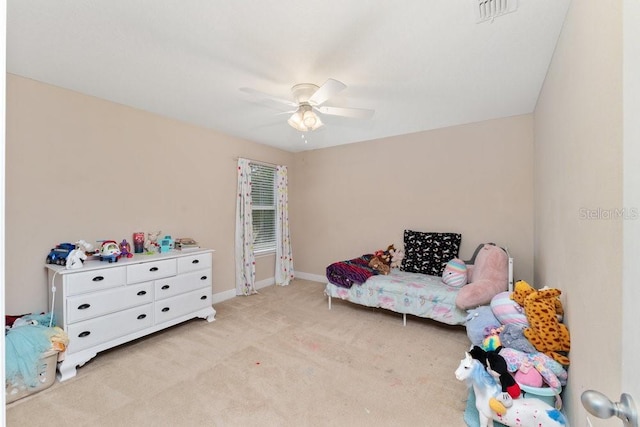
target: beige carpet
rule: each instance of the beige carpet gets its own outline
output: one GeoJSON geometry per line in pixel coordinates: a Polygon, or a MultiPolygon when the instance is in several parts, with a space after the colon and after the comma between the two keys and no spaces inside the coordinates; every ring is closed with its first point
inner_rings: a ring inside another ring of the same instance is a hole
{"type": "Polygon", "coordinates": [[[465,385],[455,379],[454,372],[470,343],[463,327],[452,327],[410,316],[405,328],[400,315],[379,309],[366,308],[334,299],[332,310],[328,310],[323,284],[296,279],[289,287],[264,287],[257,296],[235,298],[216,305],[217,321],[210,323],[197,319],[102,353],[79,369],[76,377],[8,405],[6,413],[7,426],[432,426],[465,426],[462,418],[467,394],[465,385]]]}

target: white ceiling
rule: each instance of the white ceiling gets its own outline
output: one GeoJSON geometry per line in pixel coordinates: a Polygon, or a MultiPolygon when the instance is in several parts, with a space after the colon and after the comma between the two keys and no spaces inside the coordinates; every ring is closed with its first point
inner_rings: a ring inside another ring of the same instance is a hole
{"type": "Polygon", "coordinates": [[[7,71],[15,74],[173,118],[242,138],[294,152],[533,112],[570,0],[520,0],[517,11],[480,24],[476,23],[473,5],[479,0],[402,0],[398,1],[328,0],[319,1],[275,0],[7,0],[7,71]],[[238,88],[247,87],[290,100],[290,87],[297,83],[323,84],[330,77],[345,83],[348,87],[323,105],[376,109],[371,120],[321,116],[327,126],[306,134],[306,141],[285,122],[289,116],[256,101],[238,88]]]}

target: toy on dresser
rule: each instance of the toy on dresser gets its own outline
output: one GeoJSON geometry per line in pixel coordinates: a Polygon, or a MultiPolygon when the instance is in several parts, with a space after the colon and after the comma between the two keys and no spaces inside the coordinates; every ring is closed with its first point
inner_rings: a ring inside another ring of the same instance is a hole
{"type": "Polygon", "coordinates": [[[121,254],[120,246],[113,240],[104,240],[99,250],[98,258],[102,261],[107,261],[110,263],[117,262],[121,254]]]}
{"type": "Polygon", "coordinates": [[[119,246],[120,246],[120,257],[123,258],[131,258],[134,256],[131,252],[131,246],[129,242],[125,239],[123,239],[119,246]]]}
{"type": "Polygon", "coordinates": [[[82,268],[84,262],[93,251],[93,246],[83,240],[81,240],[75,243],[75,249],[72,250],[67,257],[65,267],[67,269],[75,269],[82,268]]]}
{"type": "Polygon", "coordinates": [[[174,241],[171,237],[170,235],[166,235],[160,240],[159,245],[159,249],[160,253],[165,253],[171,251],[174,247],[174,241]]]}
{"type": "Polygon", "coordinates": [[[160,252],[160,246],[158,242],[158,239],[162,231],[158,231],[156,232],[151,232],[147,233],[147,239],[144,246],[146,254],[151,254],[160,252]]]}
{"type": "Polygon", "coordinates": [[[84,262],[87,258],[85,251],[81,249],[73,249],[69,254],[66,259],[65,269],[78,269],[82,267],[84,262]]]}

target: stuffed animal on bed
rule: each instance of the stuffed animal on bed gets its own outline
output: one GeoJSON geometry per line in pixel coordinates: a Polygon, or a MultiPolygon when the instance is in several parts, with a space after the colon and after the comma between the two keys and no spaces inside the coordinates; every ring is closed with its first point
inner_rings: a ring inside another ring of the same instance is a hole
{"type": "Polygon", "coordinates": [[[568,366],[570,361],[564,353],[569,352],[570,348],[570,336],[567,327],[558,320],[558,312],[563,312],[559,298],[561,291],[557,289],[546,289],[536,290],[524,281],[518,281],[515,286],[512,296],[514,300],[524,308],[530,327],[523,330],[524,335],[537,350],[551,357],[562,365],[568,366]]]}
{"type": "Polygon", "coordinates": [[[388,246],[386,251],[380,250],[375,251],[368,265],[380,274],[386,275],[390,273],[391,268],[395,268],[400,266],[404,253],[400,250],[396,250],[394,244],[388,246]]]}
{"type": "Polygon", "coordinates": [[[466,310],[483,305],[488,305],[494,296],[499,293],[508,289],[508,281],[509,273],[507,253],[498,246],[491,244],[486,244],[478,251],[473,265],[468,266],[468,279],[469,283],[460,288],[456,297],[455,303],[458,308],[466,310]]]}
{"type": "Polygon", "coordinates": [[[461,287],[467,284],[467,268],[466,264],[462,260],[458,258],[454,258],[447,263],[443,272],[442,278],[442,282],[446,285],[450,287],[457,288],[461,287]]]}
{"type": "Polygon", "coordinates": [[[375,255],[370,261],[368,265],[373,269],[377,271],[381,274],[385,275],[389,274],[390,270],[390,266],[386,263],[385,262],[381,256],[375,255]]]}
{"type": "Polygon", "coordinates": [[[394,245],[390,245],[388,249],[388,251],[391,257],[390,266],[392,268],[400,268],[404,257],[404,253],[403,251],[399,249],[395,249],[394,245]]]}

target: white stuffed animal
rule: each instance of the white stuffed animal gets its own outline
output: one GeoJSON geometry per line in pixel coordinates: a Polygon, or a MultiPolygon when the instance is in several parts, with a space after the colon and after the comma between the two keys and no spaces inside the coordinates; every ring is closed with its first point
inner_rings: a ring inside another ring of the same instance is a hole
{"type": "Polygon", "coordinates": [[[145,251],[148,253],[155,253],[159,252],[159,245],[157,242],[158,239],[161,234],[161,230],[157,232],[150,232],[148,233],[148,237],[145,243],[145,251]]]}
{"type": "Polygon", "coordinates": [[[78,269],[83,267],[83,262],[87,259],[88,255],[86,254],[93,252],[93,246],[85,241],[84,240],[80,240],[75,243],[76,247],[75,249],[71,251],[67,257],[65,267],[67,269],[78,269]]]}
{"type": "Polygon", "coordinates": [[[66,262],[66,266],[65,264],[66,269],[78,269],[83,267],[83,261],[87,259],[87,256],[83,248],[77,248],[72,250],[67,257],[66,262]]]}
{"type": "Polygon", "coordinates": [[[402,263],[402,259],[404,258],[404,253],[403,251],[398,249],[393,248],[389,250],[389,252],[391,256],[391,260],[390,267],[393,268],[398,268],[400,267],[402,263]]]}

